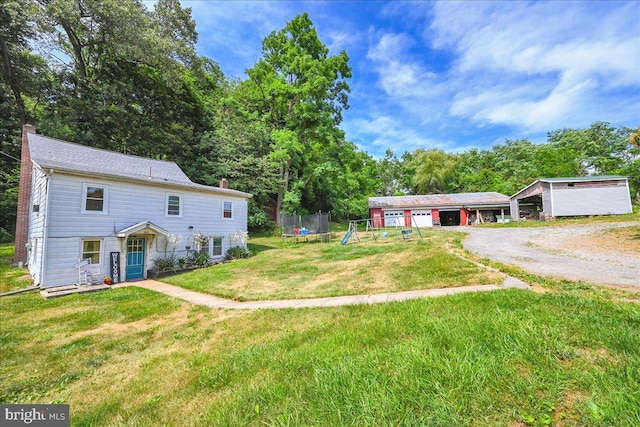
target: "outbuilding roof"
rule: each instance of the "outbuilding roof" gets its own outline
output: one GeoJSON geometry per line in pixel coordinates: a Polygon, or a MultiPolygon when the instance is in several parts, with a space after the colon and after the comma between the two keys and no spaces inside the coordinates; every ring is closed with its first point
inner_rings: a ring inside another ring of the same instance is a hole
{"type": "Polygon", "coordinates": [[[32,133],[28,133],[29,148],[32,161],[45,170],[51,169],[81,175],[141,182],[165,186],[186,188],[203,191],[208,191],[248,198],[252,197],[251,194],[229,189],[203,185],[192,182],[175,162],[159,160],[124,154],[106,150],[68,142],[32,133]]]}
{"type": "Polygon", "coordinates": [[[605,175],[601,176],[593,176],[571,177],[545,178],[541,178],[537,181],[548,182],[593,182],[600,181],[621,180],[625,180],[628,178],[625,176],[616,176],[610,175],[606,176],[605,175]]]}
{"type": "Polygon", "coordinates": [[[509,196],[495,192],[477,192],[475,193],[441,194],[399,196],[373,197],[369,198],[369,208],[416,208],[463,207],[502,206],[509,206],[510,202],[509,196]]]}

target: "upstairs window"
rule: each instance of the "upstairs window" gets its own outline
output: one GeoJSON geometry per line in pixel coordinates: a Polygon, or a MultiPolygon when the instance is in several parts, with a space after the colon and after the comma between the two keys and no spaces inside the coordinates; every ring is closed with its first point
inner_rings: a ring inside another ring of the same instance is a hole
{"type": "Polygon", "coordinates": [[[224,201],[223,204],[223,218],[228,219],[232,219],[233,217],[233,206],[232,202],[228,201],[224,201]]]}
{"type": "Polygon", "coordinates": [[[108,187],[99,185],[89,184],[83,184],[83,196],[82,213],[107,213],[108,197],[108,187]]]}
{"type": "Polygon", "coordinates": [[[167,205],[166,216],[181,216],[182,212],[181,211],[181,198],[179,195],[171,194],[167,194],[167,205]]]}

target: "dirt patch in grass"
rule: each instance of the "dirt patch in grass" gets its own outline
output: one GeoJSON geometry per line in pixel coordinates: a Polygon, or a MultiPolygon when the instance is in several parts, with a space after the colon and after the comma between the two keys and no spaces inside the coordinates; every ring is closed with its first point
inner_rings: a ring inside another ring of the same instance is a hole
{"type": "Polygon", "coordinates": [[[640,226],[632,226],[628,227],[624,227],[593,231],[587,234],[565,237],[557,241],[557,246],[561,248],[570,248],[574,250],[581,250],[593,253],[609,254],[613,255],[617,254],[634,255],[640,257],[640,226]]]}
{"type": "Polygon", "coordinates": [[[598,363],[603,362],[614,365],[618,365],[618,360],[608,349],[604,348],[584,348],[579,351],[580,357],[586,361],[591,365],[598,363]]]}
{"type": "Polygon", "coordinates": [[[185,308],[161,317],[150,317],[127,323],[106,323],[102,324],[97,328],[74,333],[66,337],[69,342],[89,336],[104,335],[108,335],[114,338],[135,333],[147,331],[158,326],[167,325],[181,326],[191,321],[188,317],[189,313],[189,309],[186,305],[185,308]]]}
{"type": "MultiPolygon", "coordinates": [[[[41,317],[37,320],[44,322],[49,320],[62,319],[69,316],[80,313],[86,312],[86,307],[80,306],[70,307],[66,305],[61,306],[56,308],[51,308],[41,317]]],[[[60,303],[57,300],[56,303],[60,303]]]]}
{"type": "Polygon", "coordinates": [[[556,426],[560,427],[568,425],[577,425],[577,421],[579,420],[579,415],[578,406],[583,402],[587,400],[588,396],[583,393],[575,391],[568,391],[562,394],[562,399],[559,404],[554,413],[553,418],[556,426]]]}

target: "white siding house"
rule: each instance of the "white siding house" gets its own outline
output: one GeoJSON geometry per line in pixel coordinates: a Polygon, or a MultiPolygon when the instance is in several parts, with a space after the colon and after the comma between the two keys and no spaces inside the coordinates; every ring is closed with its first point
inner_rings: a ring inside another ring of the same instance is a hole
{"type": "Polygon", "coordinates": [[[221,258],[234,243],[233,234],[247,232],[247,201],[252,195],[227,188],[225,179],[218,188],[193,183],[175,163],[126,155],[58,140],[27,132],[28,148],[32,165],[29,204],[26,262],[35,284],[44,288],[78,283],[78,270],[75,266],[80,260],[91,258],[94,264],[98,264],[102,275],[113,275],[116,267],[115,281],[135,280],[146,277],[147,271],[153,267],[154,260],[165,256],[167,237],[180,239],[178,254],[184,254],[186,245],[194,246],[194,234],[200,233],[208,238],[208,252],[212,259],[221,258]]]}

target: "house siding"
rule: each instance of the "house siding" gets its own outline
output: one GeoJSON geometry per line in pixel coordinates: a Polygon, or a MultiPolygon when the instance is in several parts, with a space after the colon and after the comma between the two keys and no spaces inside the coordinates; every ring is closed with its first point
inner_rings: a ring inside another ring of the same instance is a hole
{"type": "MultiPolygon", "coordinates": [[[[102,239],[101,268],[102,274],[109,274],[109,252],[120,252],[122,280],[125,276],[126,254],[126,239],[115,237],[116,232],[137,223],[150,221],[171,233],[183,236],[179,247],[189,244],[193,245],[192,237],[197,231],[212,237],[223,237],[223,254],[230,245],[228,236],[238,231],[247,232],[247,199],[238,196],[217,194],[212,192],[152,185],[146,185],[121,181],[54,173],[50,181],[50,204],[49,208],[48,241],[46,249],[47,267],[41,284],[46,287],[69,284],[77,281],[77,271],[74,266],[81,256],[83,239],[102,239]],[[107,213],[82,213],[83,195],[83,184],[93,184],[108,187],[107,213]],[[174,217],[165,215],[167,192],[180,195],[182,215],[174,217]],[[233,205],[233,219],[223,219],[223,201],[231,201],[233,205]]],[[[161,256],[157,238],[146,235],[148,239],[145,263],[145,270],[153,267],[153,259],[161,256]]]]}
{"type": "Polygon", "coordinates": [[[520,217],[520,212],[518,200],[515,197],[511,199],[510,204],[510,213],[513,221],[519,221],[520,217]]]}
{"type": "Polygon", "coordinates": [[[29,231],[27,238],[27,263],[29,271],[33,278],[34,284],[40,284],[42,280],[42,271],[44,260],[44,243],[48,208],[47,204],[48,178],[44,172],[38,166],[33,166],[31,176],[32,177],[30,198],[28,207],[29,211],[28,217],[29,231]]]}
{"type": "Polygon", "coordinates": [[[541,194],[542,199],[543,213],[546,217],[550,217],[554,216],[553,213],[553,208],[552,193],[551,189],[553,184],[546,182],[539,183],[542,187],[542,196],[541,194]]]}
{"type": "Polygon", "coordinates": [[[610,181],[606,182],[586,183],[576,183],[571,188],[568,183],[553,183],[552,201],[554,209],[554,216],[595,215],[624,214],[631,212],[629,198],[630,198],[625,181],[610,181]]]}

